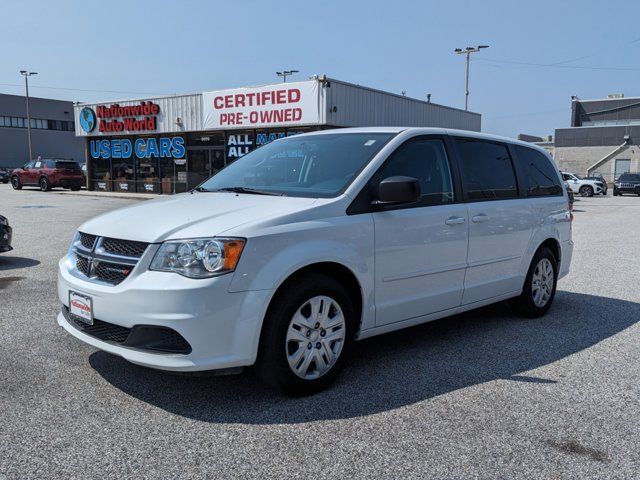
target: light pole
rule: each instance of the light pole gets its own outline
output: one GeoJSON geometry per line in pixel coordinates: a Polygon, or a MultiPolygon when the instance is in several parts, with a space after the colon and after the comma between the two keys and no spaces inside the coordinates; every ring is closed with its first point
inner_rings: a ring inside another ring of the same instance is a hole
{"type": "Polygon", "coordinates": [[[299,71],[297,70],[284,70],[280,72],[276,72],[277,76],[283,78],[283,83],[286,83],[287,76],[289,76],[295,73],[299,73],[299,71]]]}
{"type": "Polygon", "coordinates": [[[29,98],[28,81],[28,77],[33,75],[37,75],[37,72],[30,72],[26,70],[21,70],[19,73],[25,77],[26,101],[27,124],[28,136],[29,161],[33,160],[32,151],[31,126],[30,121],[30,109],[29,98]]]}
{"type": "Polygon", "coordinates": [[[466,78],[465,101],[465,110],[468,110],[469,85],[470,65],[471,53],[479,52],[482,49],[489,48],[489,45],[480,45],[476,47],[467,47],[463,50],[464,49],[457,48],[453,51],[457,54],[462,54],[466,55],[466,78]]]}

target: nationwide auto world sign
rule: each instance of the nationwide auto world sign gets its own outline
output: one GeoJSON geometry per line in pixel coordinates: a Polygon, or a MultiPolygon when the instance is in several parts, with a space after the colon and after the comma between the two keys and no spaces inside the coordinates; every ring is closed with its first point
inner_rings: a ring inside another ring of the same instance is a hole
{"type": "Polygon", "coordinates": [[[207,92],[203,93],[204,113],[203,129],[262,128],[319,124],[318,91],[318,83],[314,81],[303,82],[285,83],[278,85],[270,85],[262,87],[244,88],[207,92]]]}
{"type": "Polygon", "coordinates": [[[157,118],[160,112],[160,108],[158,104],[150,101],[143,101],[136,105],[121,106],[118,104],[113,104],[109,106],[97,106],[96,111],[98,122],[98,129],[100,133],[106,133],[156,131],[158,127],[158,122],[157,118]]]}

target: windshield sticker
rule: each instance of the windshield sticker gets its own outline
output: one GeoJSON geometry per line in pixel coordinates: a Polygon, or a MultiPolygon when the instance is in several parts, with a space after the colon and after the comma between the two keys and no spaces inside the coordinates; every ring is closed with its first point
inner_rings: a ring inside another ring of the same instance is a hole
{"type": "Polygon", "coordinates": [[[370,146],[372,145],[377,141],[376,140],[371,140],[373,139],[366,141],[364,144],[364,146],[370,146]]]}

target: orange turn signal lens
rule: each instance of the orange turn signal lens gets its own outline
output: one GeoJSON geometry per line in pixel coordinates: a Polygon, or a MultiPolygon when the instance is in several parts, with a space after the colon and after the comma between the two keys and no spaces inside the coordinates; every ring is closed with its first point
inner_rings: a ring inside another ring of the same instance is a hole
{"type": "Polygon", "coordinates": [[[244,239],[232,239],[230,240],[224,240],[224,264],[223,271],[234,271],[238,263],[246,242],[244,239]]]}

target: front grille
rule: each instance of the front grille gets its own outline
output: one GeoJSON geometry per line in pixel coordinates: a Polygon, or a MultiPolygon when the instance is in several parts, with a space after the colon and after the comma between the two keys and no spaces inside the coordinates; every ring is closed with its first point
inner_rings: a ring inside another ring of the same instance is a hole
{"type": "Polygon", "coordinates": [[[136,265],[139,258],[141,258],[149,245],[149,243],[104,237],[100,237],[79,231],[79,244],[75,245],[76,265],[75,270],[84,277],[112,285],[118,285],[127,278],[136,265]]]}
{"type": "Polygon", "coordinates": [[[97,238],[97,236],[80,232],[79,231],[80,241],[81,245],[87,249],[92,250],[95,244],[95,242],[97,238]]]}
{"type": "Polygon", "coordinates": [[[62,314],[70,324],[84,333],[100,340],[118,344],[122,346],[161,353],[178,354],[189,354],[192,350],[190,344],[177,332],[167,327],[144,325],[139,325],[129,328],[117,325],[94,318],[94,325],[89,325],[69,312],[68,306],[62,305],[62,314]]]}
{"type": "Polygon", "coordinates": [[[101,246],[104,251],[111,254],[138,258],[142,256],[148,245],[148,243],[110,238],[103,238],[101,246]]]}
{"type": "Polygon", "coordinates": [[[92,276],[102,281],[116,285],[122,282],[130,273],[133,267],[126,265],[121,265],[121,264],[96,261],[93,267],[92,276]]]}
{"type": "Polygon", "coordinates": [[[77,270],[84,274],[86,276],[90,275],[89,274],[89,260],[85,257],[81,255],[76,255],[76,266],[77,270]]]}

